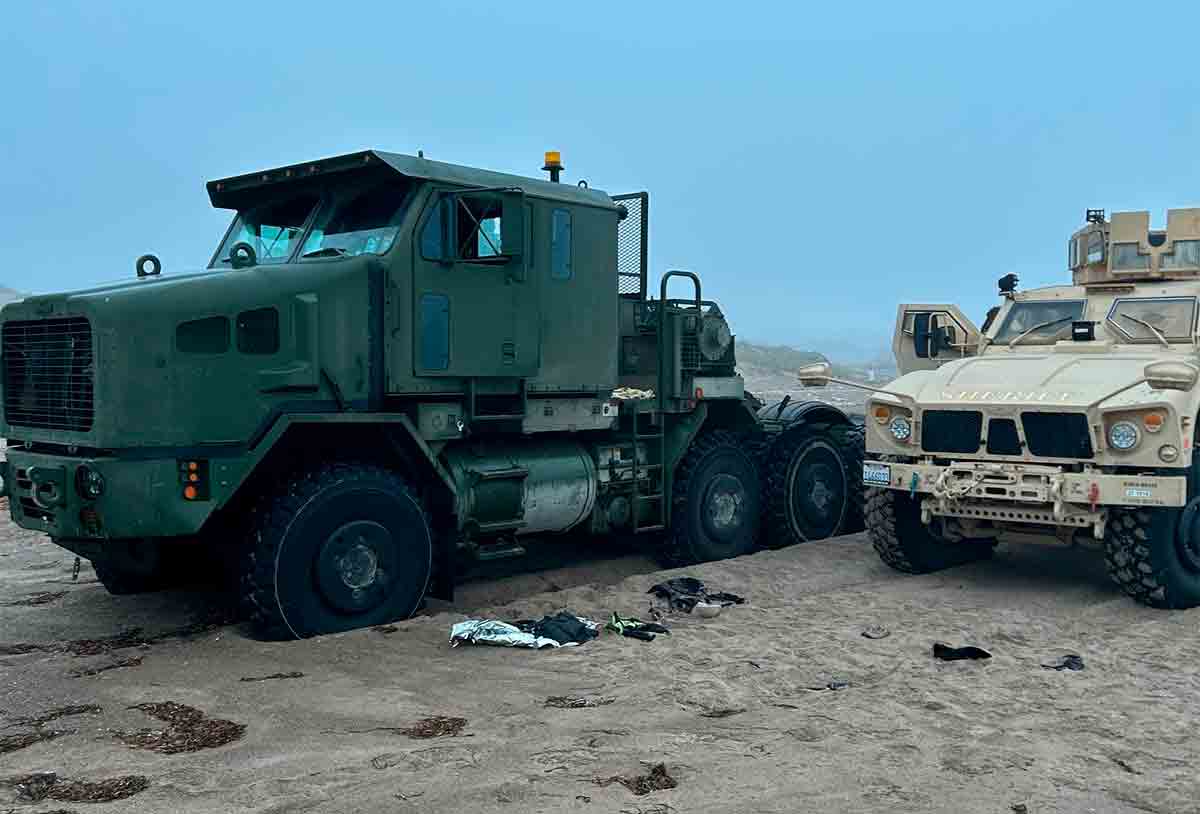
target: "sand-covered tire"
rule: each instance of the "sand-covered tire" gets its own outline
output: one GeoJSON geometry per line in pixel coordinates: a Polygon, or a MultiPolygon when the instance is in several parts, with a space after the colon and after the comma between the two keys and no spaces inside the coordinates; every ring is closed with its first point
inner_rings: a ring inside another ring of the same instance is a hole
{"type": "Polygon", "coordinates": [[[1185,509],[1110,508],[1105,537],[1105,560],[1110,577],[1127,594],[1142,604],[1164,609],[1184,609],[1200,605],[1200,506],[1194,501],[1185,509]]]}
{"type": "Polygon", "coordinates": [[[433,540],[428,513],[416,490],[399,474],[376,465],[336,463],[316,466],[291,477],[256,509],[252,534],[242,571],[241,592],[243,612],[263,638],[279,639],[302,638],[385,623],[410,616],[420,605],[432,576],[433,540]]]}
{"type": "Polygon", "coordinates": [[[990,540],[945,541],[921,521],[919,497],[914,497],[903,491],[868,486],[865,507],[866,530],[874,548],[883,562],[897,571],[913,574],[929,573],[988,558],[994,549],[990,540]]]}
{"type": "Polygon", "coordinates": [[[850,426],[809,425],[801,423],[789,428],[776,439],[767,453],[765,494],[764,545],[770,548],[779,548],[797,543],[822,539],[855,530],[851,528],[862,516],[861,500],[862,436],[858,428],[850,426]]]}
{"type": "Polygon", "coordinates": [[[674,567],[734,557],[749,553],[755,549],[761,520],[761,486],[757,467],[737,435],[726,430],[712,430],[696,438],[676,469],[673,482],[671,525],[657,554],[665,566],[674,567]]]}

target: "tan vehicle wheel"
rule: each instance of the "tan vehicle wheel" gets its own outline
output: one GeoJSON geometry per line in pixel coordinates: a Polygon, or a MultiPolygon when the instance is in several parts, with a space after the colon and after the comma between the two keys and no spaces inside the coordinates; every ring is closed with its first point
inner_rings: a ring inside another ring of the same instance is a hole
{"type": "Polygon", "coordinates": [[[891,567],[902,572],[916,574],[931,572],[991,557],[993,547],[990,540],[945,541],[936,534],[934,529],[921,522],[919,500],[902,491],[882,488],[869,488],[866,500],[865,522],[867,531],[874,547],[882,560],[891,567]]]}
{"type": "Polygon", "coordinates": [[[1141,603],[1154,607],[1177,609],[1189,608],[1200,605],[1200,503],[1194,498],[1184,509],[1113,509],[1107,524],[1105,542],[1106,562],[1110,576],[1129,595],[1141,603]]]}

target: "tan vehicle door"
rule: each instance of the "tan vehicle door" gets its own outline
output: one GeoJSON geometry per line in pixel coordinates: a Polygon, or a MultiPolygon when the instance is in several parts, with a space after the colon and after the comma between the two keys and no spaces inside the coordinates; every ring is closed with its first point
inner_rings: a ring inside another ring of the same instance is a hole
{"type": "Polygon", "coordinates": [[[948,361],[976,355],[981,336],[980,331],[954,304],[900,304],[893,341],[893,350],[899,373],[903,375],[915,370],[935,369],[948,361]]]}

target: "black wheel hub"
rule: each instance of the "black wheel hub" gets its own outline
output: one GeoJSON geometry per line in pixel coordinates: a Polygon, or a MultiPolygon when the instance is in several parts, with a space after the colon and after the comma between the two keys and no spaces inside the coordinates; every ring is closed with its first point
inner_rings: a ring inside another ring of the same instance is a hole
{"type": "Polygon", "coordinates": [[[789,493],[792,521],[800,536],[805,539],[819,539],[830,536],[837,531],[843,516],[846,497],[846,483],[840,460],[832,450],[822,445],[809,448],[795,462],[791,473],[789,493]]]}
{"type": "Polygon", "coordinates": [[[712,538],[722,542],[731,542],[738,539],[747,520],[746,509],[748,499],[745,486],[739,478],[731,474],[723,473],[713,478],[708,485],[703,498],[701,518],[706,533],[712,538]]]}
{"type": "Polygon", "coordinates": [[[371,520],[357,520],[345,524],[330,534],[320,548],[316,563],[316,579],[320,592],[329,605],[342,612],[359,613],[370,610],[382,603],[388,596],[396,570],[393,553],[395,549],[391,533],[385,526],[371,520]]]}

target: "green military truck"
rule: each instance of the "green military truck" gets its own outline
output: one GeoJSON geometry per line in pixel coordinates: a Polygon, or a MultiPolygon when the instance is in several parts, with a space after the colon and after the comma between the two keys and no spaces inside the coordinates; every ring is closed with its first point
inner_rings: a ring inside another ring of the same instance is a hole
{"type": "Polygon", "coordinates": [[[207,557],[235,575],[244,610],[265,636],[302,637],[380,623],[413,614],[426,595],[448,597],[463,556],[483,559],[519,555],[522,536],[582,529],[598,535],[644,535],[668,564],[685,564],[740,555],[765,542],[774,545],[834,535],[861,522],[861,424],[819,402],[763,405],[747,393],[735,368],[734,338],[717,304],[703,299],[696,274],[668,271],[654,299],[647,288],[648,195],[616,195],[560,182],[558,154],[547,153],[548,180],[508,175],[409,156],[368,151],[209,182],[211,204],[237,212],[205,271],[164,275],[151,254],[137,259],[136,278],[83,291],[28,297],[2,309],[4,485],[14,522],[91,561],[101,582],[114,594],[161,588],[207,557]],[[669,297],[668,282],[684,287],[685,298],[669,297]]]}

